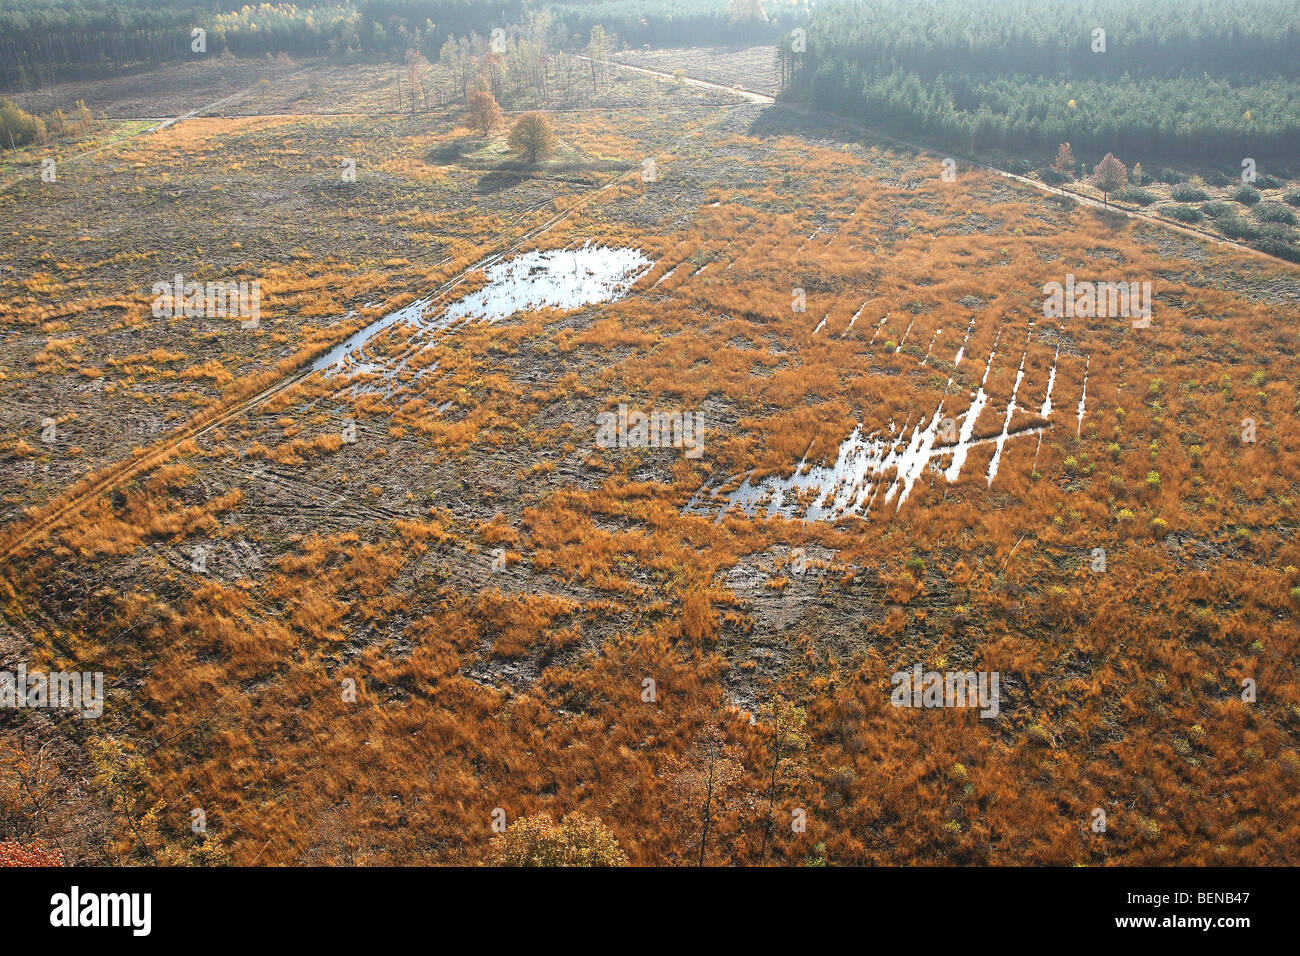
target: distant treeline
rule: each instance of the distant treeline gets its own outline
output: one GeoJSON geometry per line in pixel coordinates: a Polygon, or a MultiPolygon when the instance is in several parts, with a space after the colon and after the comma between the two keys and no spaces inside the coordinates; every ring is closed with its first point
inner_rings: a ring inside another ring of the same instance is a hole
{"type": "MultiPolygon", "coordinates": [[[[1208,0],[973,0],[951,5],[930,0],[871,0],[817,5],[807,24],[806,61],[793,73],[794,91],[822,107],[960,150],[1050,153],[1067,140],[1080,154],[1114,152],[1210,161],[1251,156],[1294,157],[1300,150],[1300,0],[1250,0],[1237,5],[1208,0]]],[[[781,41],[793,60],[799,58],[788,35],[781,41]]]]}
{"type": "Polygon", "coordinates": [[[598,24],[627,46],[667,47],[723,44],[746,45],[772,44],[783,34],[806,20],[809,4],[797,0],[612,0],[557,0],[546,6],[552,16],[574,35],[587,35],[591,27],[598,24]]]}
{"type": "Polygon", "coordinates": [[[504,27],[524,16],[525,0],[363,0],[341,3],[240,5],[230,0],[215,5],[183,0],[0,0],[0,84],[28,87],[89,68],[113,69],[143,63],[168,61],[194,57],[192,30],[203,28],[205,55],[229,53],[243,57],[282,53],[305,56],[347,52],[383,56],[415,48],[433,59],[448,36],[504,27]]]}
{"type": "Polygon", "coordinates": [[[203,3],[196,0],[0,0],[0,86],[27,88],[91,69],[105,70],[192,57],[192,30],[203,28],[206,55],[229,53],[242,57],[284,53],[294,56],[351,54],[379,58],[401,58],[412,48],[434,61],[445,40],[527,23],[535,17],[547,17],[553,27],[584,44],[592,26],[599,24],[622,45],[679,45],[709,43],[770,43],[801,18],[802,3],[791,0],[767,0],[771,15],[758,0],[563,0],[351,0],[312,4],[239,4],[233,0],[203,3]]]}

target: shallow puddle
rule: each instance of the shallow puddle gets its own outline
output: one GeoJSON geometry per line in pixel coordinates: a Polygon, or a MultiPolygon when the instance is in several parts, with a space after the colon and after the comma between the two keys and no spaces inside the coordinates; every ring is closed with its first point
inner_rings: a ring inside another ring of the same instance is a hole
{"type": "Polygon", "coordinates": [[[582,248],[528,252],[507,261],[495,263],[483,270],[488,281],[485,287],[427,316],[431,298],[418,299],[370,324],[317,359],[312,368],[329,374],[346,370],[350,376],[366,372],[383,372],[382,359],[377,363],[366,356],[366,345],[377,335],[395,324],[410,324],[415,335],[470,320],[499,321],[524,310],[551,309],[571,310],[621,298],[654,263],[639,250],[586,244],[582,248]]]}
{"type": "MultiPolygon", "coordinates": [[[[1021,358],[1001,429],[985,438],[974,438],[975,426],[991,400],[985,389],[1001,335],[1000,330],[995,339],[978,389],[967,410],[952,417],[957,430],[955,444],[938,440],[947,397],[930,416],[905,423],[900,431],[891,421],[888,437],[881,432],[865,433],[861,422],[840,445],[833,465],[817,465],[802,459],[788,476],[773,475],[753,483],[748,475],[737,489],[722,496],[707,486],[699,490],[686,507],[687,512],[717,514],[719,520],[728,510],[737,509],[749,517],[761,511],[770,517],[816,521],[833,521],[849,515],[864,515],[874,508],[890,506],[895,512],[903,506],[916,482],[928,471],[952,484],[960,477],[970,449],[984,445],[995,446],[985,483],[992,486],[1006,444],[1012,440],[1041,436],[1049,427],[1055,407],[1052,396],[1057,377],[1058,349],[1052,360],[1038,416],[1049,424],[1012,429],[1019,390],[1025,375],[1025,352],[1021,358]]],[[[972,328],[972,322],[953,361],[954,369],[961,364],[972,328]]],[[[949,378],[945,397],[954,385],[949,378]]]]}
{"type": "Polygon", "coordinates": [[[448,307],[444,315],[450,322],[474,318],[490,321],[504,319],[520,311],[549,308],[571,310],[587,305],[619,299],[654,264],[638,250],[587,245],[579,249],[530,252],[487,268],[488,285],[448,307]]]}

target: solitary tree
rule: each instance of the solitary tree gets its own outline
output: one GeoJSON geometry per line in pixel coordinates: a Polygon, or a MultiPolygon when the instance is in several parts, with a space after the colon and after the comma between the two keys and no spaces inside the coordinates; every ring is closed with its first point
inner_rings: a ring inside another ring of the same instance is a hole
{"type": "Polygon", "coordinates": [[[472,124],[482,135],[486,135],[503,122],[503,114],[495,98],[485,85],[481,85],[467,92],[466,101],[472,124]]]}
{"type": "Polygon", "coordinates": [[[802,760],[807,741],[804,731],[805,711],[778,696],[763,707],[760,714],[768,739],[769,750],[766,787],[767,807],[760,850],[760,859],[766,859],[768,847],[772,839],[776,800],[782,789],[801,781],[802,773],[802,760]]]}
{"type": "Polygon", "coordinates": [[[1066,175],[1072,175],[1075,168],[1076,161],[1069,142],[1059,144],[1057,155],[1052,167],[1059,172],[1066,175]]]}
{"type": "Polygon", "coordinates": [[[708,727],[687,752],[669,764],[668,771],[668,787],[670,799],[670,814],[676,824],[685,854],[699,866],[705,865],[711,835],[716,839],[719,825],[726,823],[728,831],[722,838],[734,837],[735,817],[753,808],[755,801],[746,784],[743,756],[737,747],[727,745],[721,732],[715,727],[708,727]]]}
{"type": "Polygon", "coordinates": [[[1108,203],[1108,196],[1124,187],[1128,179],[1128,172],[1126,166],[1112,154],[1108,152],[1099,164],[1093,170],[1093,183],[1103,191],[1104,203],[1108,203]]]}
{"type": "Polygon", "coordinates": [[[543,114],[536,112],[529,112],[524,114],[517,120],[508,138],[509,147],[525,156],[530,164],[554,152],[556,144],[556,136],[550,123],[543,114]]]}

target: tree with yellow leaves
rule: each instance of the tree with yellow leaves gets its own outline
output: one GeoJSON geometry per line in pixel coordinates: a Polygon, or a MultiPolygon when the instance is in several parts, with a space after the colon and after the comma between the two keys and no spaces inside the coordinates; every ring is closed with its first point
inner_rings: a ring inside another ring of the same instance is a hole
{"type": "Polygon", "coordinates": [[[559,867],[578,866],[601,867],[628,865],[628,859],[613,835],[598,818],[589,818],[575,811],[565,815],[558,825],[545,812],[525,817],[508,826],[505,832],[494,838],[489,846],[487,859],[488,865],[526,867],[559,867]]]}
{"type": "Polygon", "coordinates": [[[494,96],[484,83],[481,83],[469,91],[466,98],[471,123],[484,137],[503,122],[503,114],[494,96]]]}
{"type": "Polygon", "coordinates": [[[553,153],[556,145],[556,138],[553,127],[543,114],[536,112],[527,112],[521,116],[512,129],[508,139],[509,146],[517,152],[522,154],[530,164],[553,153]]]}

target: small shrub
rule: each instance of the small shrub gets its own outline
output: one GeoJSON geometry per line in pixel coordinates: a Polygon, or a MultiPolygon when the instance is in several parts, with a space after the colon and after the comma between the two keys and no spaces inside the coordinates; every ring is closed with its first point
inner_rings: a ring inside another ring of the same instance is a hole
{"type": "Polygon", "coordinates": [[[1256,204],[1260,201],[1261,196],[1258,190],[1251,186],[1244,184],[1233,191],[1232,196],[1235,201],[1248,206],[1256,204]]]}
{"type": "Polygon", "coordinates": [[[1175,205],[1167,209],[1168,214],[1173,218],[1184,223],[1195,223],[1201,221],[1204,217],[1201,211],[1194,207],[1186,205],[1175,205]]]}
{"type": "Polygon", "coordinates": [[[1201,208],[1202,212],[1208,217],[1213,219],[1217,219],[1233,213],[1235,208],[1232,204],[1222,201],[1213,201],[1204,204],[1201,208]]]}
{"type": "Polygon", "coordinates": [[[39,845],[23,845],[15,841],[0,841],[0,867],[63,867],[65,863],[61,850],[51,850],[39,845]]]}

